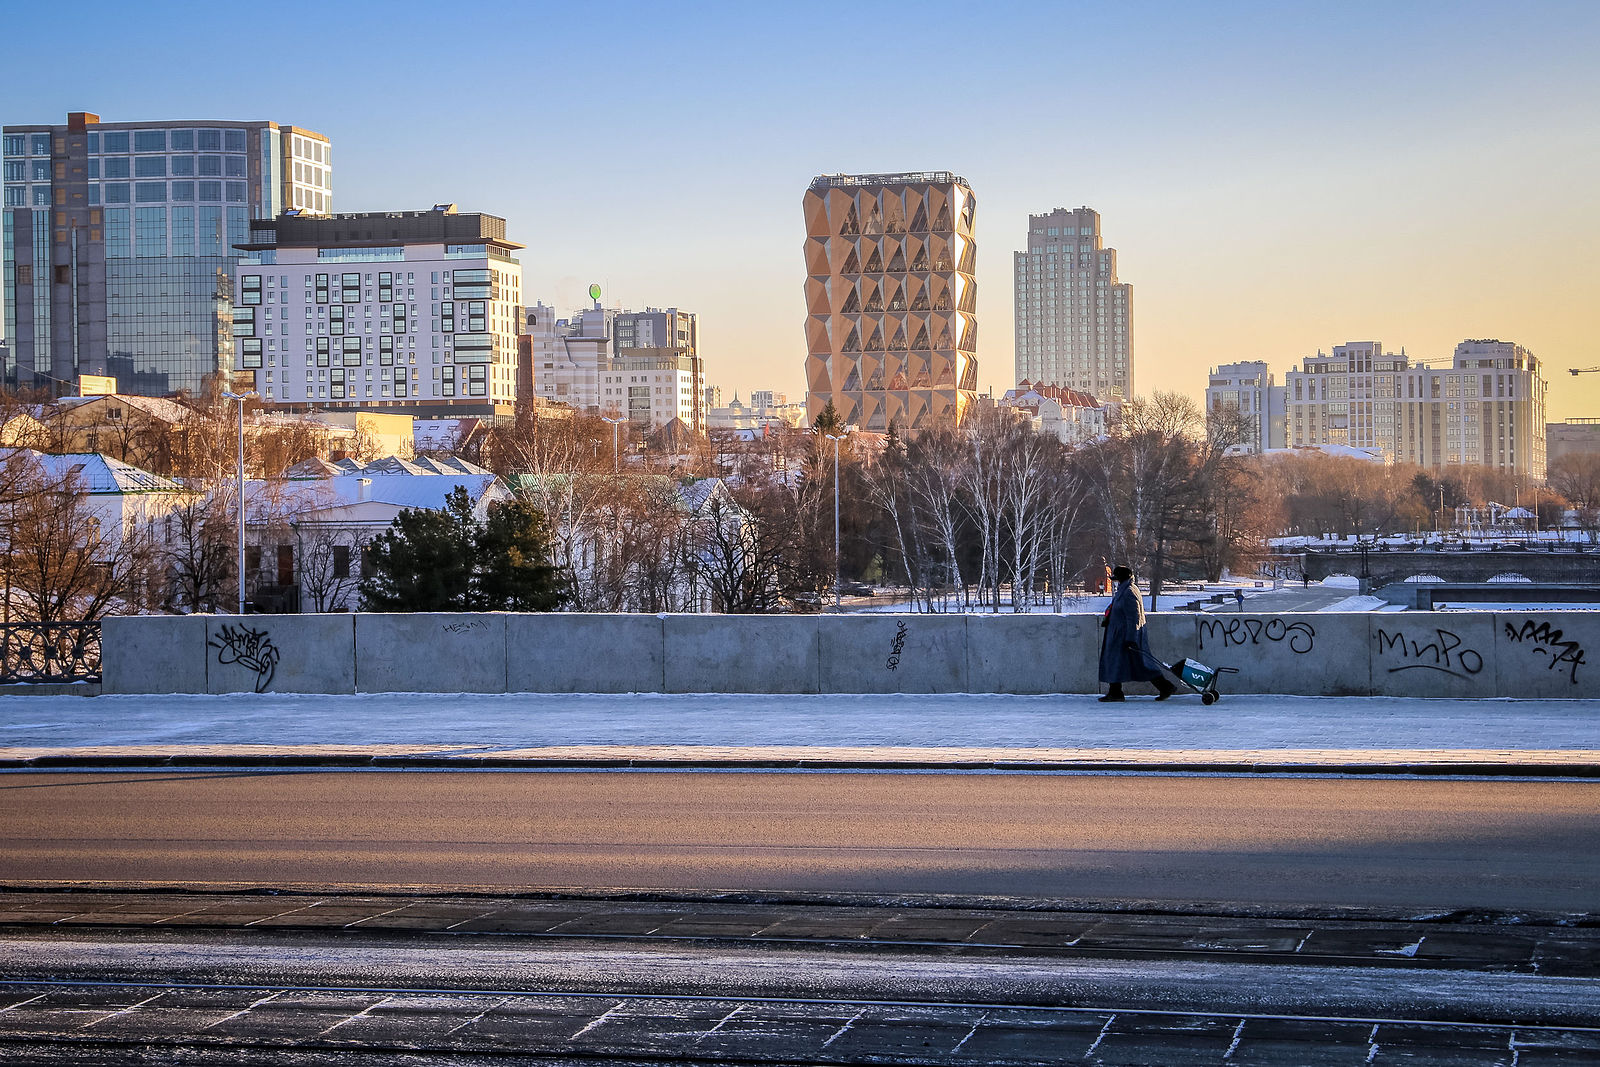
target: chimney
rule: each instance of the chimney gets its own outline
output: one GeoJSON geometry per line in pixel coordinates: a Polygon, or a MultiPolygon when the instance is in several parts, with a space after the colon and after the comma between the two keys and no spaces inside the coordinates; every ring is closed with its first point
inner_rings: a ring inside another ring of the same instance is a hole
{"type": "Polygon", "coordinates": [[[371,486],[372,482],[370,478],[363,477],[357,480],[358,488],[358,501],[363,502],[370,501],[371,497],[371,486]]]}

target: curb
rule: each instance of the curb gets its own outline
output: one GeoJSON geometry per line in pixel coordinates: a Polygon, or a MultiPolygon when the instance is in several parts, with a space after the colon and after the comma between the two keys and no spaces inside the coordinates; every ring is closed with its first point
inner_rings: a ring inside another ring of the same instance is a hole
{"type": "Polygon", "coordinates": [[[518,770],[834,771],[927,772],[1080,773],[1382,775],[1562,778],[1600,779],[1600,763],[1431,762],[1363,763],[1125,761],[860,761],[825,759],[724,759],[558,758],[473,756],[337,755],[112,755],[78,756],[62,754],[0,760],[0,771],[128,770],[151,769],[451,770],[503,771],[518,770]]]}

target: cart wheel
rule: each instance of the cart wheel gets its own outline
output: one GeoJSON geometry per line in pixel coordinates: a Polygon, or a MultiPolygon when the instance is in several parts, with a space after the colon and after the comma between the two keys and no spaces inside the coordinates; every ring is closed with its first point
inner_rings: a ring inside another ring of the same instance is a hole
{"type": "Polygon", "coordinates": [[[1202,704],[1208,706],[1214,704],[1221,698],[1217,692],[1207,691],[1201,694],[1202,704]]]}

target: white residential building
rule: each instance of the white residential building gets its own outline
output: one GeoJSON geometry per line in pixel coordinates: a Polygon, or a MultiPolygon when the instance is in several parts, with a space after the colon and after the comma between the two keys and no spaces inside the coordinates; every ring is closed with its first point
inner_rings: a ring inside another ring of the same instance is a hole
{"type": "Polygon", "coordinates": [[[128,537],[142,537],[145,543],[158,546],[171,541],[171,529],[166,517],[195,498],[196,492],[172,480],[98,453],[47,454],[24,448],[0,450],[0,463],[17,464],[12,470],[23,478],[22,484],[53,488],[63,487],[84,496],[90,516],[109,551],[128,537]]]}
{"type": "Polygon", "coordinates": [[[294,410],[313,408],[367,408],[428,417],[512,414],[516,402],[521,268],[512,253],[523,246],[506,240],[504,219],[484,214],[458,214],[454,205],[440,205],[429,211],[332,215],[324,218],[288,214],[252,223],[245,258],[236,269],[233,329],[240,371],[254,375],[254,389],[272,405],[294,410]]]}
{"type": "Polygon", "coordinates": [[[466,490],[476,520],[485,521],[490,503],[509,499],[510,493],[494,474],[459,462],[447,468],[429,460],[417,464],[392,458],[336,475],[326,472],[350,470],[353,464],[322,465],[323,477],[298,474],[285,481],[247,483],[246,561],[247,587],[253,600],[272,595],[283,609],[325,612],[356,610],[361,554],[366,544],[388,529],[403,509],[442,510],[457,487],[466,490]]]}
{"type": "Polygon", "coordinates": [[[1025,414],[1036,432],[1054,436],[1065,445],[1077,446],[1104,436],[1107,428],[1107,407],[1088,394],[1080,391],[1047,384],[1024,381],[1001,397],[999,406],[1025,414]]]}
{"type": "Polygon", "coordinates": [[[613,341],[611,327],[616,310],[602,308],[597,301],[593,308],[584,310],[569,318],[555,319],[552,314],[530,315],[524,312],[524,328],[531,336],[535,395],[549,402],[565,404],[583,414],[597,414],[601,411],[599,377],[600,369],[610,358],[613,341]]]}
{"type": "Polygon", "coordinates": [[[1218,366],[1211,370],[1206,395],[1206,411],[1211,414],[1231,409],[1243,416],[1245,437],[1240,443],[1251,453],[1286,447],[1286,424],[1285,387],[1276,385],[1272,373],[1264,361],[1251,361],[1218,366]]]}
{"type": "Polygon", "coordinates": [[[697,352],[696,316],[675,309],[629,312],[604,308],[598,303],[567,319],[556,319],[543,304],[524,310],[522,320],[536,397],[592,415],[626,415],[630,423],[646,431],[660,429],[676,421],[695,433],[707,430],[711,406],[702,361],[697,352]],[[641,340],[661,343],[640,345],[641,340]]]}

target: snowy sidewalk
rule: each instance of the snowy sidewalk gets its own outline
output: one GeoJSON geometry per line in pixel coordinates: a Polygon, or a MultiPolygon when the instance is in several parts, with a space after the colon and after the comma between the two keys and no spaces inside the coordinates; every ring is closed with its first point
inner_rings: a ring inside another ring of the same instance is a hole
{"type": "Polygon", "coordinates": [[[1229,696],[1209,708],[1182,696],[1161,704],[1139,697],[1122,704],[1100,704],[1091,696],[1062,696],[440,695],[281,696],[270,695],[45,697],[0,699],[0,765],[19,766],[38,760],[259,760],[284,762],[433,761],[550,764],[757,764],[934,766],[967,765],[1229,767],[1506,767],[1600,769],[1600,711],[1593,702],[1229,696]]]}

